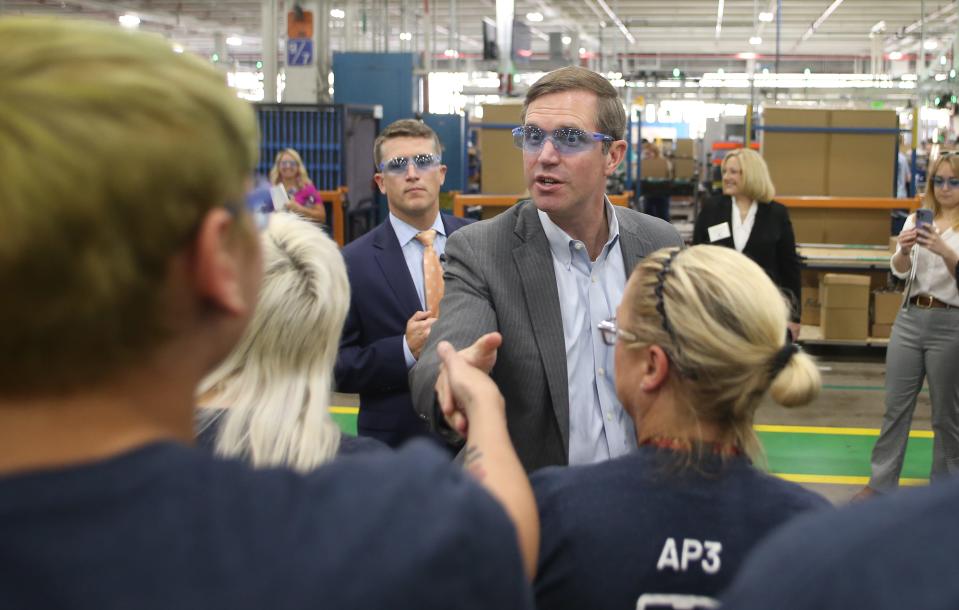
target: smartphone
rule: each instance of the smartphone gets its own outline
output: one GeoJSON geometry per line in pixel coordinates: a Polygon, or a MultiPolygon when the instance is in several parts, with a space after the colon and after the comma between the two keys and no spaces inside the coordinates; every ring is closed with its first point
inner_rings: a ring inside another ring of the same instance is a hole
{"type": "Polygon", "coordinates": [[[916,220],[915,224],[917,229],[922,228],[920,227],[931,225],[933,222],[933,210],[926,208],[921,208],[916,211],[916,220]]]}

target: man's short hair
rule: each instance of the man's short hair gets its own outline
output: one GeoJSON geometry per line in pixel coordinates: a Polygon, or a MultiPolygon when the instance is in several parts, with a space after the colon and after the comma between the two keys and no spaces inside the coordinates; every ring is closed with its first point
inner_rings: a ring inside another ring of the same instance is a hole
{"type": "MultiPolygon", "coordinates": [[[[598,131],[619,140],[624,139],[626,128],[626,116],[624,107],[616,90],[607,79],[588,69],[576,66],[568,66],[548,73],[535,82],[528,90],[522,109],[521,120],[525,123],[527,111],[530,103],[542,96],[566,91],[583,90],[594,93],[597,97],[597,116],[595,121],[598,131]]],[[[609,150],[607,145],[604,150],[609,150]]]]}
{"type": "Polygon", "coordinates": [[[0,20],[0,160],[0,199],[4,213],[0,246],[0,391],[9,395],[64,391],[103,380],[122,366],[142,360],[172,331],[163,308],[164,284],[171,256],[187,247],[204,215],[212,208],[243,200],[245,182],[257,159],[257,127],[251,107],[226,86],[224,75],[196,56],[175,53],[168,41],[156,36],[129,32],[102,24],[70,20],[10,17],[0,20]]]}
{"type": "Polygon", "coordinates": [[[380,164],[382,163],[382,146],[386,140],[395,138],[404,137],[432,139],[434,144],[435,153],[442,155],[443,149],[441,143],[437,134],[431,128],[421,121],[414,119],[401,119],[392,123],[388,126],[379,134],[374,143],[374,162],[376,170],[379,171],[380,164]]]}

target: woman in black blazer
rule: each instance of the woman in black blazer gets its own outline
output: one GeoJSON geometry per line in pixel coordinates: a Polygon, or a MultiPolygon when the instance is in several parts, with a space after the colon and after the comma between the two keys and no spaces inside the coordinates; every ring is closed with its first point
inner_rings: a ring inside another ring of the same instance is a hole
{"type": "Polygon", "coordinates": [[[712,244],[737,249],[762,267],[791,303],[791,320],[788,327],[794,341],[798,339],[800,328],[801,302],[801,265],[787,208],[781,204],[772,200],[775,194],[766,163],[758,153],[749,149],[737,149],[727,154],[722,163],[722,182],[723,194],[705,203],[696,220],[693,237],[693,244],[712,244]]]}

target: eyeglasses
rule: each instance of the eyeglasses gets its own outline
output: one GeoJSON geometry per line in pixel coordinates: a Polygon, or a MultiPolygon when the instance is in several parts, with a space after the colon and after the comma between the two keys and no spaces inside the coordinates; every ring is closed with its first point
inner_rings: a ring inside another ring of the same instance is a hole
{"type": "Polygon", "coordinates": [[[943,188],[947,183],[950,189],[959,189],[959,178],[955,178],[955,177],[947,179],[943,177],[937,176],[933,178],[933,183],[934,187],[939,188],[943,188]]]}
{"type": "Polygon", "coordinates": [[[628,341],[637,341],[638,337],[634,334],[625,330],[619,329],[615,318],[611,318],[597,323],[597,328],[600,332],[604,343],[609,346],[614,346],[616,342],[617,338],[622,338],[628,341]]]}
{"type": "Polygon", "coordinates": [[[598,132],[586,132],[579,129],[566,127],[557,129],[550,134],[535,126],[526,125],[512,129],[513,139],[515,146],[528,153],[537,153],[541,151],[546,141],[551,141],[555,149],[562,155],[567,155],[581,153],[592,149],[596,142],[610,143],[616,140],[612,137],[598,132]]]}
{"type": "Polygon", "coordinates": [[[278,167],[285,168],[295,168],[300,165],[294,160],[283,160],[278,163],[278,167]]]}
{"type": "Polygon", "coordinates": [[[380,163],[379,170],[392,175],[401,175],[406,173],[411,161],[414,167],[418,171],[427,171],[437,167],[441,164],[441,156],[432,154],[419,154],[405,157],[396,157],[384,162],[380,163]]]}

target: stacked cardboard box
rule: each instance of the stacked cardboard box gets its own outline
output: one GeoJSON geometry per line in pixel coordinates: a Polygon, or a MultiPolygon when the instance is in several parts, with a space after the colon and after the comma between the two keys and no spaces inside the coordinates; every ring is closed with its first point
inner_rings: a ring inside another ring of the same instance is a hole
{"type": "Polygon", "coordinates": [[[815,326],[819,326],[821,321],[821,306],[819,289],[820,275],[816,270],[806,270],[802,271],[801,300],[801,324],[815,326]]]}
{"type": "Polygon", "coordinates": [[[866,340],[869,330],[870,276],[827,273],[823,276],[819,291],[821,302],[821,322],[823,338],[833,340],[866,340]]]}
{"type": "MultiPolygon", "coordinates": [[[[512,134],[508,129],[482,129],[479,135],[480,157],[482,161],[481,170],[481,186],[483,194],[505,194],[513,195],[525,192],[526,185],[523,173],[522,152],[514,146],[512,134]]],[[[483,123],[519,125],[522,107],[518,102],[508,104],[483,104],[483,123]]]]}
{"type": "Polygon", "coordinates": [[[696,141],[692,139],[677,139],[674,147],[672,160],[673,166],[673,175],[676,180],[690,180],[694,178],[697,172],[696,151],[696,141]]]}
{"type": "Polygon", "coordinates": [[[888,338],[891,334],[891,330],[902,301],[902,293],[891,291],[874,291],[873,297],[872,326],[870,335],[875,338],[888,338]]]}

